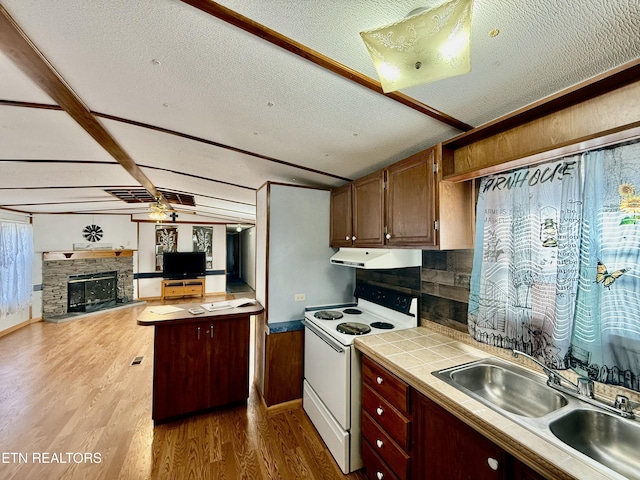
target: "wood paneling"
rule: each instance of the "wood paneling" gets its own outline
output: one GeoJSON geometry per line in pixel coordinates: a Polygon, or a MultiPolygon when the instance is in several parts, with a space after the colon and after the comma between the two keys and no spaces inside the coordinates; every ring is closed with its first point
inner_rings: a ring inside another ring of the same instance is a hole
{"type": "Polygon", "coordinates": [[[289,332],[267,334],[264,341],[265,351],[265,365],[263,398],[268,407],[302,398],[304,343],[304,329],[289,332]]]}
{"type": "MultiPolygon", "coordinates": [[[[600,142],[605,142],[604,136],[618,134],[631,129],[637,129],[640,125],[640,80],[591,99],[586,100],[545,116],[503,131],[458,148],[454,148],[453,165],[445,165],[445,180],[458,180],[471,178],[497,171],[503,171],[527,164],[527,158],[531,157],[533,162],[544,160],[543,152],[566,149],[568,155],[572,150],[570,146],[576,151],[582,151],[581,144],[588,143],[593,148],[600,142]]],[[[455,144],[444,145],[451,149],[455,144]]]]}
{"type": "Polygon", "coordinates": [[[635,60],[625,64],[554,94],[481,126],[473,129],[445,142],[445,147],[454,150],[501,133],[508,130],[583,102],[635,82],[640,76],[640,60],[635,60]]]}

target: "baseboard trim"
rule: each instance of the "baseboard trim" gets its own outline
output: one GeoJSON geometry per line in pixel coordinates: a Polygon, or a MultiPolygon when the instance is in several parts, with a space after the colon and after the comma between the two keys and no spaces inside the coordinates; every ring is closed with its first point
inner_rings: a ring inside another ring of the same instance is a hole
{"type": "Polygon", "coordinates": [[[297,399],[277,404],[271,406],[267,406],[265,402],[263,397],[261,397],[262,406],[268,416],[275,415],[282,413],[286,411],[290,411],[302,408],[302,399],[297,399]]]}
{"type": "Polygon", "coordinates": [[[0,331],[0,337],[5,336],[22,328],[34,323],[42,322],[44,320],[40,317],[36,318],[31,318],[0,331]]]}

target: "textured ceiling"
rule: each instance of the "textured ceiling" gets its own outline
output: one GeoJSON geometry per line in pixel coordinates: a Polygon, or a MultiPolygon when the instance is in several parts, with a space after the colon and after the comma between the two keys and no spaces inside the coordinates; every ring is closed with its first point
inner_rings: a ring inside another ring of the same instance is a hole
{"type": "MultiPolygon", "coordinates": [[[[247,223],[255,218],[255,190],[267,181],[334,187],[455,136],[462,132],[346,79],[178,0],[87,2],[83,0],[0,0],[1,4],[69,86],[157,188],[194,195],[199,220],[247,223]]],[[[640,8],[635,0],[597,0],[528,2],[475,0],[472,39],[472,73],[407,89],[403,93],[467,124],[478,126],[639,57],[640,8]],[[495,27],[501,31],[497,38],[487,35],[495,27]]],[[[27,212],[109,212],[145,215],[145,207],[128,205],[103,192],[105,188],[141,187],[138,182],[64,112],[8,105],[12,102],[55,104],[6,54],[0,51],[0,112],[0,205],[27,212]],[[51,160],[43,164],[13,160],[51,160]]],[[[415,8],[440,2],[364,0],[268,1],[225,0],[218,3],[375,80],[376,75],[358,32],[396,21],[415,8]]]]}

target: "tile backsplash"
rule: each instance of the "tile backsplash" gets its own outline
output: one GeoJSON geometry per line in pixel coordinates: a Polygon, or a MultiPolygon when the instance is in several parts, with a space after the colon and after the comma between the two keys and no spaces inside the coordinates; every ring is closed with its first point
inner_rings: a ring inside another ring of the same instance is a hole
{"type": "Polygon", "coordinates": [[[357,269],[356,274],[356,282],[371,284],[419,296],[420,302],[420,323],[432,321],[463,332],[467,332],[467,312],[470,280],[473,257],[473,250],[458,250],[454,251],[422,251],[422,267],[412,267],[395,269],[375,270],[367,270],[357,269]]]}

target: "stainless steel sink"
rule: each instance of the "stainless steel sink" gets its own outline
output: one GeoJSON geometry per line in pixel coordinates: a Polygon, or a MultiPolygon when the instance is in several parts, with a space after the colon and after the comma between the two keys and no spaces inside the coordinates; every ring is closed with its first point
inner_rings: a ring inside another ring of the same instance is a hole
{"type": "Polygon", "coordinates": [[[629,478],[636,479],[640,477],[640,424],[601,411],[588,409],[575,409],[549,423],[549,429],[556,437],[569,446],[581,452],[596,461],[629,478]]]}
{"type": "Polygon", "coordinates": [[[547,377],[498,358],[490,358],[433,372],[435,376],[541,437],[550,443],[580,458],[586,463],[614,478],[640,480],[640,421],[610,414],[605,409],[593,405],[595,401],[557,391],[547,385],[547,377]]]}
{"type": "Polygon", "coordinates": [[[539,376],[532,375],[527,371],[509,364],[505,365],[497,365],[493,362],[484,362],[450,370],[447,377],[442,379],[463,388],[493,406],[511,413],[528,417],[542,417],[568,404],[567,399],[561,394],[547,387],[544,380],[539,376]]]}

